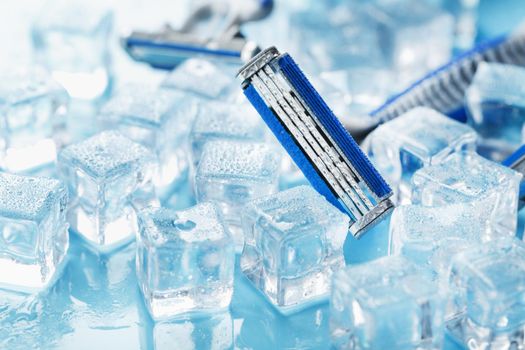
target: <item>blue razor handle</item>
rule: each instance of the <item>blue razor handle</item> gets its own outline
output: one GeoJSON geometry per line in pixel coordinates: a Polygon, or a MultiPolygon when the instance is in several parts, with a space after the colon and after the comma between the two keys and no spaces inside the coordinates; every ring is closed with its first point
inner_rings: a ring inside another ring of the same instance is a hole
{"type": "Polygon", "coordinates": [[[156,68],[171,70],[187,58],[198,56],[213,60],[229,63],[236,63],[241,64],[253,58],[261,49],[253,42],[248,40],[242,35],[240,28],[243,23],[259,20],[268,16],[273,10],[273,0],[232,0],[219,2],[211,0],[203,3],[195,9],[179,29],[175,29],[166,24],[160,31],[134,31],[121,39],[121,43],[126,52],[135,60],[147,63],[156,68]],[[213,21],[214,18],[220,18],[223,25],[219,28],[207,28],[213,32],[207,36],[199,33],[199,27],[213,21]]]}
{"type": "Polygon", "coordinates": [[[351,220],[349,231],[358,238],[394,208],[390,198],[392,191],[353,139],[314,88],[294,61],[288,54],[282,54],[273,46],[259,53],[238,72],[243,80],[244,93],[272,131],[316,190],[335,206],[347,213],[351,220]]]}
{"type": "Polygon", "coordinates": [[[503,165],[509,167],[518,172],[522,174],[524,177],[521,182],[519,192],[519,210],[525,206],[525,145],[523,145],[502,162],[503,165]]]}
{"type": "Polygon", "coordinates": [[[455,119],[465,122],[464,103],[464,95],[473,78],[480,62],[495,62],[525,66],[525,32],[523,28],[510,35],[506,35],[480,45],[471,50],[466,52],[450,62],[435,70],[413,84],[404,91],[392,97],[384,104],[370,114],[375,117],[381,123],[392,119],[417,106],[424,106],[432,108],[450,116],[455,119]]]}

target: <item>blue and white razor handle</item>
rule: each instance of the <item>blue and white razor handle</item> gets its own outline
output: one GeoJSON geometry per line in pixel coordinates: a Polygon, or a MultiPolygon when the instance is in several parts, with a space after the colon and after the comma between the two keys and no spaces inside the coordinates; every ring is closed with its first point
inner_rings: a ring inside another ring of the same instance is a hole
{"type": "Polygon", "coordinates": [[[254,57],[261,50],[255,43],[246,39],[242,34],[240,28],[243,23],[263,19],[271,13],[274,5],[273,0],[226,0],[222,1],[208,0],[197,6],[181,28],[175,29],[166,24],[161,30],[152,32],[144,31],[134,31],[121,39],[122,45],[126,51],[134,60],[144,62],[155,68],[171,70],[187,58],[198,56],[217,61],[242,64],[254,57]],[[199,31],[208,24],[208,36],[199,31]],[[217,22],[222,23],[218,28],[214,26],[217,22]]]}
{"type": "Polygon", "coordinates": [[[374,111],[370,113],[380,123],[393,119],[413,108],[420,106],[425,106],[439,111],[459,121],[466,121],[466,115],[464,109],[464,95],[473,78],[480,62],[493,62],[525,66],[525,26],[517,30],[510,35],[505,35],[480,45],[465,53],[439,68],[431,72],[399,94],[395,95],[374,111]]]}
{"type": "Polygon", "coordinates": [[[519,210],[525,206],[525,145],[523,145],[506,159],[501,163],[505,166],[509,167],[518,172],[522,174],[523,176],[520,186],[519,193],[519,210]]]}
{"type": "Polygon", "coordinates": [[[243,80],[244,93],[272,131],[316,190],[329,201],[349,216],[351,224],[349,230],[355,237],[359,237],[393,209],[393,204],[389,198],[393,194],[391,189],[370,162],[353,139],[314,88],[291,57],[287,54],[280,54],[276,48],[270,47],[257,55],[240,70],[239,74],[243,80]]]}

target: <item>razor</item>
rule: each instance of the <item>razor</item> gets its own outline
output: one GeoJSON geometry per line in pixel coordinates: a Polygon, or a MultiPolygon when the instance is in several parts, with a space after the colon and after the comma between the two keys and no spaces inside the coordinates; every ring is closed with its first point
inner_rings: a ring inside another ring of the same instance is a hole
{"type": "Polygon", "coordinates": [[[270,47],[257,55],[239,71],[239,75],[243,80],[242,85],[245,95],[315,189],[334,205],[350,217],[350,233],[355,237],[359,237],[383,218],[395,207],[390,199],[392,195],[391,189],[311,84],[288,53],[281,54],[275,47],[270,47]]]}
{"type": "Polygon", "coordinates": [[[519,193],[519,209],[522,209],[525,205],[525,145],[523,145],[502,162],[502,165],[506,166],[520,173],[524,176],[520,184],[519,193]]]}
{"type": "Polygon", "coordinates": [[[478,67],[481,62],[493,62],[525,66],[525,25],[511,34],[499,37],[477,46],[423,77],[405,90],[389,99],[386,103],[370,113],[380,123],[393,119],[409,110],[418,106],[425,106],[436,110],[462,122],[466,122],[466,116],[464,108],[464,94],[471,83],[478,67]]]}
{"type": "Polygon", "coordinates": [[[190,15],[181,28],[175,29],[167,24],[159,31],[134,31],[120,40],[125,50],[134,60],[147,63],[155,68],[171,70],[187,58],[198,56],[217,61],[242,64],[255,56],[260,50],[257,44],[245,38],[241,32],[240,28],[243,23],[262,19],[269,15],[273,8],[273,0],[263,0],[227,1],[219,2],[211,0],[197,7],[190,15]],[[208,35],[202,34],[202,27],[207,28],[208,35]],[[220,26],[216,27],[218,21],[220,26]]]}

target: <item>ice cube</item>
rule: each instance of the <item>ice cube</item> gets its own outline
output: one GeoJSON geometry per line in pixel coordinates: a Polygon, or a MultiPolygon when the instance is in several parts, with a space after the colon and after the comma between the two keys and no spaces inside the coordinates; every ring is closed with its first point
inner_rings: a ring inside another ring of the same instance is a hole
{"type": "Polygon", "coordinates": [[[467,121],[480,135],[481,152],[492,159],[502,160],[522,144],[521,131],[525,121],[525,88],[522,83],[525,78],[525,69],[521,67],[494,63],[487,63],[481,62],[472,82],[466,92],[467,121]]]}
{"type": "Polygon", "coordinates": [[[240,227],[240,212],[246,203],[256,198],[271,194],[277,191],[280,162],[280,153],[271,146],[263,143],[217,140],[206,143],[195,175],[195,190],[197,202],[214,201],[218,203],[234,237],[237,251],[242,250],[244,240],[242,231],[240,227]]]}
{"type": "Polygon", "coordinates": [[[472,203],[488,215],[485,219],[500,232],[507,231],[512,235],[516,232],[517,224],[518,192],[522,175],[509,168],[488,160],[474,153],[461,153],[453,154],[441,163],[423,168],[415,172],[412,178],[412,184],[413,190],[412,203],[427,206],[438,206],[456,203],[472,203]]]}
{"type": "Polygon", "coordinates": [[[411,195],[410,180],[415,171],[425,166],[437,164],[441,162],[452,153],[460,151],[474,151],[476,146],[476,134],[472,128],[449,118],[431,109],[423,107],[418,107],[380,126],[369,135],[365,142],[368,154],[380,172],[394,189],[396,201],[401,204],[409,203],[411,195]]]}
{"type": "Polygon", "coordinates": [[[153,333],[154,337],[154,350],[166,350],[173,349],[173,345],[177,343],[177,349],[182,350],[207,349],[212,350],[233,350],[233,321],[230,312],[223,312],[194,316],[187,319],[161,322],[155,324],[153,333]]]}
{"type": "Polygon", "coordinates": [[[66,187],[58,180],[39,177],[30,177],[5,173],[0,173],[0,287],[28,292],[38,291],[47,285],[53,278],[58,268],[66,255],[69,243],[66,218],[66,213],[68,198],[66,187]]]}
{"type": "Polygon", "coordinates": [[[322,71],[341,70],[351,70],[357,68],[380,68],[392,70],[396,77],[394,81],[396,90],[402,89],[432,69],[448,61],[452,52],[453,40],[453,17],[448,13],[429,1],[407,0],[376,0],[374,1],[357,1],[342,3],[325,10],[326,16],[319,16],[319,10],[314,7],[294,14],[291,35],[295,37],[296,50],[299,54],[300,60],[304,58],[307,66],[318,67],[322,71]],[[306,48],[304,42],[309,42],[306,48]],[[309,59],[314,64],[309,64],[309,59]]]}
{"type": "Polygon", "coordinates": [[[479,0],[440,0],[441,7],[448,12],[454,17],[454,31],[455,49],[460,50],[464,50],[471,49],[475,41],[477,33],[478,12],[479,0]]]}
{"type": "Polygon", "coordinates": [[[266,128],[259,116],[251,106],[241,105],[233,105],[230,103],[211,101],[207,103],[199,105],[197,115],[194,121],[190,134],[190,143],[192,164],[195,168],[198,165],[205,143],[211,140],[236,140],[259,141],[264,141],[266,128]]]}
{"type": "Polygon", "coordinates": [[[157,163],[153,154],[145,147],[128,139],[115,131],[105,131],[83,141],[69,146],[59,154],[58,165],[60,175],[68,185],[71,196],[70,207],[68,211],[68,220],[73,230],[101,251],[108,251],[130,241],[134,237],[137,230],[136,225],[136,215],[134,207],[156,203],[152,181],[155,175],[157,163]]]}
{"type": "Polygon", "coordinates": [[[183,211],[175,211],[163,208],[149,208],[142,211],[139,217],[139,233],[137,243],[137,276],[148,308],[153,318],[158,319],[174,317],[183,313],[227,308],[230,303],[233,291],[234,264],[235,260],[234,243],[218,208],[213,203],[202,203],[183,211]]]}
{"type": "Polygon", "coordinates": [[[523,330],[525,323],[525,244],[515,239],[508,239],[492,242],[460,253],[453,258],[450,276],[450,293],[446,328],[459,343],[470,349],[519,349],[523,344],[523,330]]]}
{"type": "Polygon", "coordinates": [[[395,256],[382,258],[374,261],[342,269],[334,274],[331,298],[331,314],[330,325],[332,342],[335,349],[390,349],[394,350],[416,349],[435,350],[442,349],[445,295],[425,272],[403,257],[395,256]]]}
{"type": "Polygon", "coordinates": [[[125,136],[145,146],[157,156],[159,163],[159,170],[154,180],[156,186],[157,194],[163,198],[167,196],[175,186],[186,178],[188,169],[188,159],[186,149],[186,145],[190,124],[194,114],[194,108],[185,95],[180,92],[167,90],[159,90],[152,87],[129,84],[123,87],[102,109],[99,119],[104,128],[109,129],[113,128],[118,130],[125,136]]]}
{"type": "Polygon", "coordinates": [[[492,207],[485,207],[483,201],[473,201],[433,207],[426,207],[418,205],[407,205],[396,208],[392,215],[390,223],[390,254],[400,254],[421,266],[431,271],[436,278],[443,278],[447,273],[451,257],[456,253],[469,246],[474,246],[484,242],[507,236],[513,237],[515,233],[507,230],[501,232],[498,226],[493,224],[490,216],[492,207]]]}
{"type": "Polygon", "coordinates": [[[100,2],[93,1],[86,3],[75,1],[58,0],[49,2],[33,23],[32,34],[33,46],[37,60],[52,72],[54,78],[65,87],[71,97],[81,99],[90,100],[101,97],[108,91],[111,85],[111,56],[109,48],[109,39],[113,25],[113,14],[107,7],[100,2]]]}
{"type": "Polygon", "coordinates": [[[162,88],[171,89],[175,89],[191,93],[206,99],[224,99],[238,89],[235,78],[237,68],[233,65],[223,64],[214,64],[206,60],[197,58],[193,58],[185,61],[173,70],[165,79],[161,85],[162,88]]]}
{"type": "Polygon", "coordinates": [[[349,228],[349,218],[334,207],[310,186],[300,186],[252,201],[245,208],[242,214],[242,225],[245,236],[245,245],[241,258],[241,270],[253,283],[281,312],[288,313],[304,307],[327,296],[333,272],[344,266],[343,245],[349,228]]]}
{"type": "Polygon", "coordinates": [[[397,74],[398,88],[402,88],[418,79],[429,71],[448,61],[452,53],[453,41],[453,19],[451,15],[427,1],[411,0],[378,0],[371,3],[363,2],[364,11],[371,21],[377,23],[377,28],[379,32],[381,47],[384,51],[389,65],[397,74]]]}
{"type": "Polygon", "coordinates": [[[61,137],[65,127],[65,120],[68,104],[68,96],[65,90],[48,75],[43,69],[33,68],[16,70],[0,74],[0,168],[9,172],[22,173],[33,173],[45,170],[56,161],[57,148],[61,145],[61,137]]]}

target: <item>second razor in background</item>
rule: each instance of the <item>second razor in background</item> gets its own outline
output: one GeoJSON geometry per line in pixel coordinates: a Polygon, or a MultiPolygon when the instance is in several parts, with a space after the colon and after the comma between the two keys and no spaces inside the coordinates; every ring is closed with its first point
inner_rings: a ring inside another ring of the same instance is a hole
{"type": "Polygon", "coordinates": [[[280,54],[276,48],[272,47],[261,52],[243,67],[239,73],[243,80],[244,93],[316,190],[349,216],[351,220],[350,232],[358,238],[388,213],[394,207],[390,199],[392,190],[369,161],[357,144],[316,91],[293,60],[288,54],[280,54]]]}

